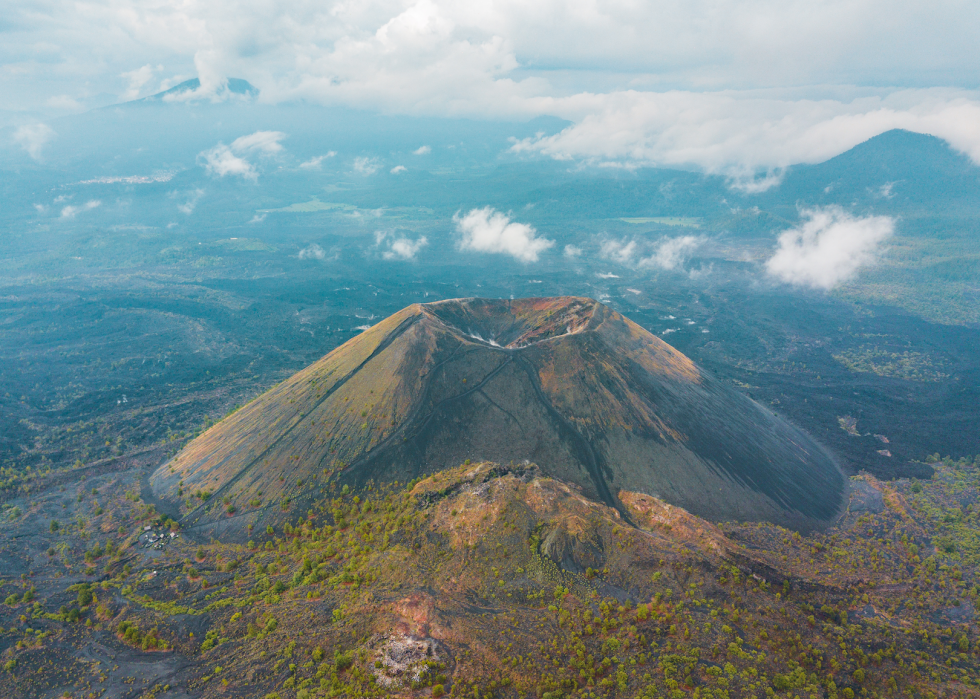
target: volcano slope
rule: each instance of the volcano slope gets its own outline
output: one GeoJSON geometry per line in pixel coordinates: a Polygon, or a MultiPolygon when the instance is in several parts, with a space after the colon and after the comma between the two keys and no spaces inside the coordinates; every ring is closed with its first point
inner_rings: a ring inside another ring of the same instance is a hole
{"type": "Polygon", "coordinates": [[[315,502],[332,483],[361,491],[375,483],[413,480],[470,459],[538,464],[544,474],[581,487],[583,494],[625,512],[615,493],[624,490],[649,494],[711,520],[767,521],[801,530],[820,529],[838,517],[845,497],[845,479],[832,457],[808,435],[696,367],[688,358],[615,311],[589,298],[564,298],[511,300],[458,299],[407,307],[361,334],[212,427],[151,476],[151,487],[160,504],[187,527],[202,527],[212,535],[245,539],[247,529],[281,522],[315,502]]]}

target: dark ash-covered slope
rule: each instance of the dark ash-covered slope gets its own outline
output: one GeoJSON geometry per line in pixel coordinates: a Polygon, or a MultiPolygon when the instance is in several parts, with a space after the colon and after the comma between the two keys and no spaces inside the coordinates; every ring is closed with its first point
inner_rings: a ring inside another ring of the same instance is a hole
{"type": "Polygon", "coordinates": [[[620,490],[645,492],[714,520],[766,520],[805,530],[833,522],[842,507],[846,481],[831,456],[805,433],[700,370],[689,359],[620,314],[589,298],[502,300],[465,299],[410,306],[363,333],[213,427],[151,476],[155,495],[181,509],[186,525],[207,525],[215,533],[242,534],[246,523],[262,525],[302,513],[330,479],[361,489],[372,481],[404,481],[458,464],[465,459],[538,463],[543,473],[580,486],[585,495],[617,507],[620,490]],[[209,491],[206,502],[193,494],[209,491]]]}

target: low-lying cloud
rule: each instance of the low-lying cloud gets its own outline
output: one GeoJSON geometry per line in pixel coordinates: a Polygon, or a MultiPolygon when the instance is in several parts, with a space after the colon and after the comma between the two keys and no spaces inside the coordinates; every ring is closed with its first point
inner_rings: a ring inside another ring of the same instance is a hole
{"type": "Polygon", "coordinates": [[[70,219],[75,217],[79,213],[93,210],[94,209],[100,207],[102,202],[99,200],[91,200],[80,206],[69,205],[62,208],[60,215],[61,219],[70,219]]]}
{"type": "Polygon", "coordinates": [[[127,89],[120,95],[120,99],[125,102],[137,99],[143,89],[155,76],[157,72],[163,70],[162,66],[154,66],[147,64],[140,68],[133,70],[121,73],[120,77],[124,78],[127,82],[127,89]]]}
{"type": "Polygon", "coordinates": [[[198,159],[204,166],[209,175],[221,177],[238,176],[255,182],[258,177],[258,170],[245,156],[253,154],[264,156],[274,155],[284,150],[280,142],[287,135],[277,131],[259,131],[235,139],[230,146],[220,143],[214,147],[199,154],[198,159]]]}
{"type": "Polygon", "coordinates": [[[310,259],[323,261],[326,257],[326,253],[322,247],[314,243],[301,250],[298,254],[298,258],[302,260],[310,259]]]}
{"type": "Polygon", "coordinates": [[[35,161],[40,160],[44,146],[55,136],[55,131],[45,124],[41,123],[25,125],[18,128],[15,132],[13,136],[14,141],[35,161]]]}
{"type": "Polygon", "coordinates": [[[386,260],[413,260],[421,249],[428,244],[427,237],[421,236],[414,240],[405,236],[399,236],[393,233],[379,230],[375,235],[376,241],[376,246],[382,249],[382,257],[386,260]]]}
{"type": "Polygon", "coordinates": [[[535,228],[527,224],[512,221],[508,216],[488,206],[480,209],[473,209],[463,216],[454,215],[457,231],[461,236],[458,247],[462,250],[489,253],[508,254],[525,263],[536,262],[540,254],[553,246],[555,241],[538,236],[535,228]]]}
{"type": "Polygon", "coordinates": [[[582,160],[598,164],[615,164],[629,167],[649,165],[697,166],[706,171],[728,175],[732,186],[748,193],[765,191],[781,182],[781,169],[793,164],[821,162],[883,132],[894,128],[938,135],[980,165],[980,102],[972,91],[934,89],[897,91],[884,96],[875,95],[852,99],[800,99],[789,93],[785,97],[733,92],[622,92],[603,94],[580,94],[554,100],[554,113],[575,123],[556,134],[535,136],[513,142],[511,150],[520,153],[536,153],[560,160],[582,160]],[[766,173],[760,178],[754,174],[761,170],[766,173]]]}
{"type": "Polygon", "coordinates": [[[608,240],[602,243],[600,250],[600,257],[627,266],[636,266],[642,268],[656,268],[666,270],[672,270],[682,267],[692,252],[704,242],[703,237],[689,236],[681,236],[673,238],[664,237],[653,245],[652,254],[643,258],[641,254],[641,245],[635,240],[608,240]]]}
{"type": "Polygon", "coordinates": [[[240,137],[231,143],[231,148],[234,152],[246,154],[254,152],[258,152],[266,154],[273,154],[283,151],[283,146],[279,142],[287,136],[283,132],[275,131],[257,131],[249,135],[240,137]]]}
{"type": "Polygon", "coordinates": [[[354,171],[364,176],[369,176],[375,174],[381,167],[381,162],[378,158],[370,157],[359,157],[354,159],[353,166],[354,171]]]}
{"type": "Polygon", "coordinates": [[[604,242],[600,249],[600,255],[605,259],[611,260],[626,265],[633,264],[638,244],[634,241],[624,241],[610,240],[604,242]]]}
{"type": "Polygon", "coordinates": [[[194,211],[197,205],[205,193],[203,189],[198,188],[188,194],[188,198],[184,203],[177,206],[178,211],[186,215],[191,215],[194,211]]]}
{"type": "Polygon", "coordinates": [[[336,151],[330,151],[323,155],[313,157],[306,161],[302,162],[298,167],[302,169],[321,169],[323,161],[336,156],[336,151]]]}
{"type": "Polygon", "coordinates": [[[855,276],[861,268],[875,263],[880,253],[880,246],[894,231],[894,218],[887,216],[874,216],[856,217],[835,206],[803,210],[804,223],[781,234],[777,251],[766,263],[768,273],[786,283],[814,288],[829,289],[855,276]]]}
{"type": "Polygon", "coordinates": [[[653,267],[665,270],[673,270],[683,266],[692,253],[705,241],[702,237],[690,236],[680,236],[673,238],[664,238],[656,244],[653,254],[640,260],[639,265],[645,267],[653,267]]]}

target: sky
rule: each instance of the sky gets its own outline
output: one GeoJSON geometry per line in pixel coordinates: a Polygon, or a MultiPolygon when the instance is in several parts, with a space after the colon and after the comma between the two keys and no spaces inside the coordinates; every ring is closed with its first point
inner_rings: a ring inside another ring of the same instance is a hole
{"type": "MultiPolygon", "coordinates": [[[[195,76],[203,83],[194,99],[224,99],[226,78],[244,78],[260,89],[259,101],[272,104],[299,100],[398,114],[518,121],[549,114],[572,122],[560,133],[514,141],[513,151],[614,167],[681,166],[728,174],[749,189],[790,163],[822,161],[892,127],[936,134],[980,164],[980,3],[963,1],[885,0],[759,0],[571,1],[301,0],[0,0],[0,124],[15,132],[25,150],[42,141],[49,124],[61,116],[152,94],[195,76]]],[[[209,159],[210,168],[240,167],[241,151],[266,145],[234,144],[209,159]]]]}

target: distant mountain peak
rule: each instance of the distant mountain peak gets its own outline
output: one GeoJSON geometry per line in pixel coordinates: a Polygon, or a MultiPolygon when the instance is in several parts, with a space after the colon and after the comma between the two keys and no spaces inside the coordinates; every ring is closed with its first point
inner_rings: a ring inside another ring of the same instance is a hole
{"type": "MultiPolygon", "coordinates": [[[[198,99],[191,94],[200,89],[201,85],[199,78],[192,78],[168,89],[138,100],[133,101],[139,103],[151,102],[184,101],[198,99]]],[[[215,96],[219,98],[226,97],[235,97],[251,99],[259,95],[259,90],[246,80],[239,78],[228,78],[224,86],[214,93],[200,96],[199,99],[209,99],[215,96]]]]}
{"type": "Polygon", "coordinates": [[[932,135],[900,129],[893,129],[877,135],[857,145],[845,152],[825,162],[828,163],[873,163],[878,166],[901,168],[907,167],[911,163],[926,163],[934,167],[961,167],[970,165],[969,160],[966,156],[956,151],[944,140],[932,135]]]}
{"type": "Polygon", "coordinates": [[[930,211],[938,206],[966,206],[971,211],[980,196],[980,168],[966,155],[956,150],[946,141],[936,136],[899,129],[893,129],[877,135],[830,159],[814,165],[799,165],[792,168],[778,189],[772,192],[769,197],[808,206],[834,204],[849,207],[859,206],[885,210],[911,206],[930,211]]]}

